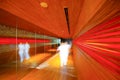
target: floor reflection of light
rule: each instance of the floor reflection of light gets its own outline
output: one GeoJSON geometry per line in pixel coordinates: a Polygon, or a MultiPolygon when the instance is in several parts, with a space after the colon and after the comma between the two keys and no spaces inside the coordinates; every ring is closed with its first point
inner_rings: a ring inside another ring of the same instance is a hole
{"type": "Polygon", "coordinates": [[[77,80],[77,78],[74,70],[75,70],[73,67],[72,57],[71,56],[69,57],[67,66],[60,67],[60,60],[59,55],[57,52],[56,54],[49,58],[45,61],[36,67],[36,68],[23,78],[23,80],[29,80],[27,79],[34,80],[32,79],[37,80],[39,79],[44,80],[50,80],[48,79],[53,80],[77,80]]]}
{"type": "MultiPolygon", "coordinates": [[[[58,53],[57,53],[46,62],[48,62],[50,66],[60,68],[60,58],[58,53]]],[[[68,66],[73,65],[73,63],[71,57],[69,55],[67,65],[65,66],[70,65],[68,66]],[[69,58],[70,58],[70,59],[69,60],[69,58]]]]}
{"type": "MultiPolygon", "coordinates": [[[[58,53],[56,54],[47,60],[43,63],[38,66],[40,66],[45,63],[47,63],[50,67],[59,68],[60,68],[60,58],[58,53]]],[[[71,60],[69,60],[68,63],[68,65],[71,64],[71,60]]],[[[63,65],[63,67],[64,67],[64,66],[63,65]]]]}
{"type": "Polygon", "coordinates": [[[59,68],[60,66],[60,61],[59,54],[56,54],[50,58],[46,61],[43,63],[46,63],[47,62],[50,66],[51,67],[59,68]]]}
{"type": "Polygon", "coordinates": [[[33,56],[31,56],[29,60],[25,60],[23,64],[26,65],[30,65],[28,66],[32,68],[33,66],[33,68],[40,64],[42,62],[47,59],[47,57],[51,56],[51,54],[49,53],[39,53],[41,54],[37,54],[33,56]]]}
{"type": "Polygon", "coordinates": [[[49,49],[48,51],[52,52],[56,52],[58,50],[56,49],[49,49]]]}

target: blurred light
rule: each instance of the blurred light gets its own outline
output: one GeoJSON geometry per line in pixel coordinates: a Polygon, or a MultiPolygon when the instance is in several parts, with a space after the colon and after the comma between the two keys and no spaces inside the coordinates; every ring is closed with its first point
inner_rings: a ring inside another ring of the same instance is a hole
{"type": "Polygon", "coordinates": [[[42,2],[40,3],[41,7],[46,8],[48,7],[48,4],[46,2],[42,2]]]}

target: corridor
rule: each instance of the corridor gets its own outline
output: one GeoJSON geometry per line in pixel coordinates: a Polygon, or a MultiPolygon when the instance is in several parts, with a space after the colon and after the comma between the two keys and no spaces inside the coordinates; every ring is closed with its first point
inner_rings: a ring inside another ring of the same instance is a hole
{"type": "Polygon", "coordinates": [[[0,0],[0,80],[120,80],[120,0],[0,0]],[[66,41],[66,45],[69,44],[71,45],[60,49],[57,48],[62,45],[65,40],[66,41]],[[70,53],[68,59],[67,65],[65,67],[66,61],[65,61],[69,51],[70,53]],[[61,51],[67,51],[60,56],[61,51]],[[62,63],[60,66],[60,61],[62,63]],[[58,58],[62,56],[62,58],[58,58]]]}

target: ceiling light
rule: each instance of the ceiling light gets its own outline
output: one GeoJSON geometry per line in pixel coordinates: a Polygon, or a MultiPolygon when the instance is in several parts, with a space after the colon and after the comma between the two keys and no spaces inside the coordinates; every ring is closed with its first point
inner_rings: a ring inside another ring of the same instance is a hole
{"type": "Polygon", "coordinates": [[[46,2],[42,2],[40,3],[41,7],[46,8],[48,7],[48,4],[46,2]]]}

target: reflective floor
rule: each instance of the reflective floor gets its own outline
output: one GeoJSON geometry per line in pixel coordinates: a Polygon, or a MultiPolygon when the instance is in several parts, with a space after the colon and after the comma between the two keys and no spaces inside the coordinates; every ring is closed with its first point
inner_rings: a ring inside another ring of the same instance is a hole
{"type": "Polygon", "coordinates": [[[43,53],[42,54],[38,54],[32,57],[31,58],[29,61],[26,61],[22,64],[18,62],[13,62],[3,65],[0,66],[0,80],[77,80],[77,77],[75,69],[73,63],[71,54],[69,57],[68,61],[68,65],[61,67],[60,66],[60,61],[58,53],[54,54],[51,58],[51,54],[43,53]]]}

